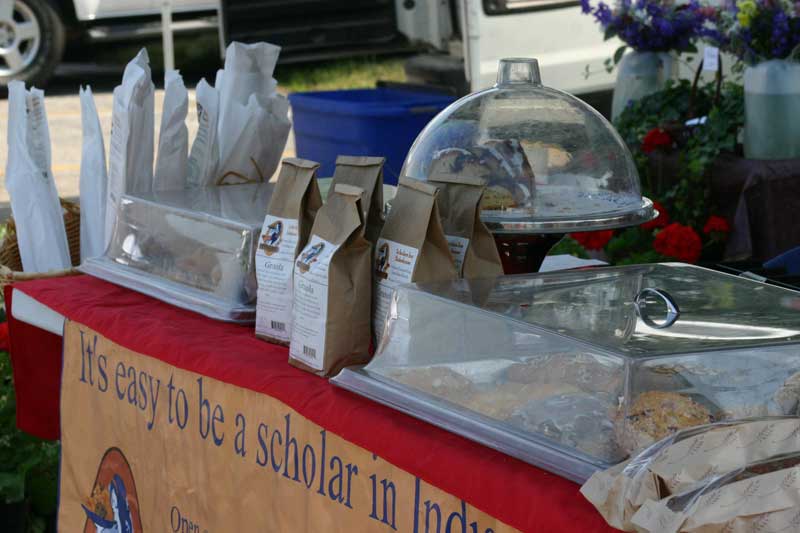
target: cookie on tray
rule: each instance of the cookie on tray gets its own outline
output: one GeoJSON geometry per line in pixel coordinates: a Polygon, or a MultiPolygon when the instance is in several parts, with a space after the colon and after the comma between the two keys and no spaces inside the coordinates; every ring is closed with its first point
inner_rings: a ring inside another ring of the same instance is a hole
{"type": "Polygon", "coordinates": [[[708,409],[687,395],[673,392],[648,391],[638,395],[630,405],[626,416],[622,406],[615,417],[615,435],[620,446],[628,453],[636,452],[665,437],[682,429],[714,422],[715,418],[708,409]]]}

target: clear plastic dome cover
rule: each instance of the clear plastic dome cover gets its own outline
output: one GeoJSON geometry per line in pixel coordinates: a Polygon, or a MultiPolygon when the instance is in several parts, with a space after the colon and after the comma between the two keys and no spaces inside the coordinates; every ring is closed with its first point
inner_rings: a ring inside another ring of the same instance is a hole
{"type": "Polygon", "coordinates": [[[542,85],[537,61],[533,59],[505,59],[500,62],[497,84],[492,88],[466,96],[455,102],[434,118],[416,139],[404,164],[403,175],[423,181],[434,175],[464,175],[483,178],[488,186],[482,204],[482,218],[496,232],[510,231],[548,233],[611,228],[639,224],[656,216],[651,201],[642,197],[638,174],[631,155],[624,142],[609,122],[590,106],[569,94],[542,85]]]}

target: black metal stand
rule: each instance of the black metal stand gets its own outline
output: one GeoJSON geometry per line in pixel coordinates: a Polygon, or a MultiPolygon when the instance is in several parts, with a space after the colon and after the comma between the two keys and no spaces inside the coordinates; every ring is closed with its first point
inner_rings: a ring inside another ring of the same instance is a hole
{"type": "Polygon", "coordinates": [[[505,274],[537,273],[544,259],[551,248],[562,239],[563,234],[539,234],[535,235],[503,234],[494,234],[495,241],[500,254],[505,274]]]}

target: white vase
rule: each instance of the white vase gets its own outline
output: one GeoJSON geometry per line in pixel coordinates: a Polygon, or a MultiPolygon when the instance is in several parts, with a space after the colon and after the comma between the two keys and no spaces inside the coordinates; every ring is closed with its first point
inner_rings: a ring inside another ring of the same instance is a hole
{"type": "Polygon", "coordinates": [[[673,77],[677,66],[675,59],[671,54],[664,52],[644,52],[634,51],[624,55],[617,67],[617,75],[612,104],[612,120],[616,119],[630,102],[639,100],[643,97],[663,89],[667,81],[673,77]]]}
{"type": "Polygon", "coordinates": [[[746,159],[783,159],[800,158],[800,63],[783,60],[770,60],[745,69],[744,78],[745,104],[744,150],[746,159]]]}

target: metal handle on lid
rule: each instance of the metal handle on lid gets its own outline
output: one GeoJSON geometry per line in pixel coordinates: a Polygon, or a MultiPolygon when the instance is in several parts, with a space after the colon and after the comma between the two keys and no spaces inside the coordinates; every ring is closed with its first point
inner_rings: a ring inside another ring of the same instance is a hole
{"type": "Polygon", "coordinates": [[[680,315],[680,311],[679,307],[673,298],[666,291],[653,288],[645,288],[638,293],[634,300],[635,309],[637,314],[647,326],[657,329],[662,329],[670,327],[676,322],[680,315]],[[646,298],[653,297],[660,299],[665,304],[667,312],[662,323],[657,323],[646,314],[646,298]]]}

